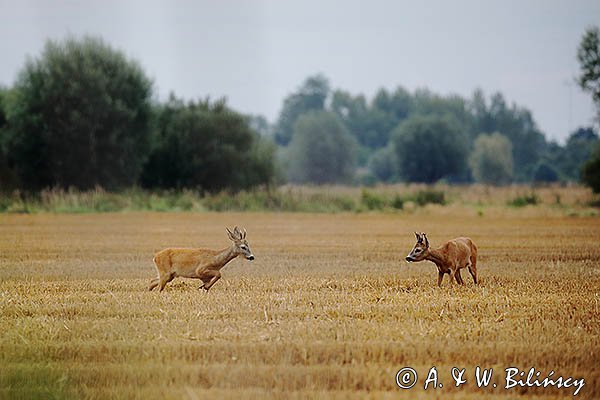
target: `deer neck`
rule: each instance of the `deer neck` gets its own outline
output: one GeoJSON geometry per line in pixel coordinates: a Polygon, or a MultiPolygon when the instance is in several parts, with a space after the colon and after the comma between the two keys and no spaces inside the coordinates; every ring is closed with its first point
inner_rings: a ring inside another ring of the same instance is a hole
{"type": "Polygon", "coordinates": [[[427,257],[425,258],[426,260],[434,262],[435,264],[439,266],[443,266],[445,263],[445,258],[443,252],[439,249],[429,249],[427,257]]]}
{"type": "Polygon", "coordinates": [[[215,257],[215,264],[219,269],[238,256],[239,255],[235,253],[235,246],[233,245],[229,247],[220,251],[215,257]]]}

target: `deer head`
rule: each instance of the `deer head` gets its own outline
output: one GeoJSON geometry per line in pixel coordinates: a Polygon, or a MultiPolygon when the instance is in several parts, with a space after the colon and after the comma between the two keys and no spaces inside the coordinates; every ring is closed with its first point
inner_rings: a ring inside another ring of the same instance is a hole
{"type": "Polygon", "coordinates": [[[232,233],[227,227],[226,229],[229,239],[233,242],[234,250],[237,255],[243,255],[246,259],[251,261],[255,259],[246,240],[246,229],[240,230],[236,225],[232,233]]]}
{"type": "Polygon", "coordinates": [[[429,243],[425,233],[421,233],[415,232],[416,239],[417,241],[415,245],[411,251],[406,258],[406,261],[411,262],[416,262],[421,261],[426,258],[429,248],[429,243]]]}

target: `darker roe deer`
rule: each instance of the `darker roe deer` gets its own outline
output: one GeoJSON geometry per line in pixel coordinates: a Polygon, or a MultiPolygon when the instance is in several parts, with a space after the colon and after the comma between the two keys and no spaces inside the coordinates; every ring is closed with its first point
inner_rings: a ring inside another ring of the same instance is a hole
{"type": "Polygon", "coordinates": [[[460,269],[467,267],[473,278],[475,284],[477,284],[477,248],[474,242],[468,237],[461,237],[453,239],[447,242],[442,246],[436,249],[431,249],[425,233],[420,233],[415,232],[417,242],[406,258],[407,262],[417,262],[425,260],[431,261],[435,263],[438,269],[438,286],[440,286],[445,273],[449,274],[451,282],[453,278],[460,284],[465,284],[460,274],[460,269]]]}

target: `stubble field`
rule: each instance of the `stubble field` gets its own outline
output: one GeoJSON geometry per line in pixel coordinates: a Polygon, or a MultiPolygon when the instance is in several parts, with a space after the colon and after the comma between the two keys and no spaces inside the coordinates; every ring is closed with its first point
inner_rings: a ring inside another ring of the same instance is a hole
{"type": "Polygon", "coordinates": [[[459,398],[572,397],[575,388],[504,388],[505,368],[514,367],[526,372],[534,366],[543,380],[552,369],[556,376],[586,379],[578,398],[600,398],[600,219],[596,217],[570,217],[513,211],[482,216],[445,212],[441,209],[412,213],[338,214],[234,213],[139,213],[75,215],[0,215],[0,398],[174,399],[229,398],[237,399],[288,398],[459,398]],[[222,270],[223,278],[207,293],[197,290],[200,281],[176,279],[162,293],[146,291],[149,280],[155,276],[152,253],[168,246],[223,248],[229,245],[224,227],[245,226],[256,261],[234,260],[222,270]],[[426,231],[433,246],[458,235],[468,235],[478,244],[480,285],[474,286],[470,275],[463,270],[464,288],[449,284],[447,275],[441,288],[436,287],[437,271],[429,262],[408,265],[403,259],[414,244],[414,230],[426,231]],[[396,386],[396,374],[402,367],[412,367],[419,375],[418,383],[408,391],[396,386]],[[474,376],[476,366],[495,369],[490,386],[478,388],[474,376]],[[423,390],[426,375],[434,365],[443,388],[423,390]],[[466,383],[455,388],[450,372],[452,367],[465,368],[466,383]]]}

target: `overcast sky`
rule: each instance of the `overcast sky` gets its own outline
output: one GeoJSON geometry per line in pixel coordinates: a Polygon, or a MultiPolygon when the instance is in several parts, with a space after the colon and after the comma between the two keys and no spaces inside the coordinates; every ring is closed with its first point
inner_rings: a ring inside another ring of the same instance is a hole
{"type": "Polygon", "coordinates": [[[159,97],[164,99],[169,92],[188,99],[209,96],[213,98],[227,97],[229,104],[240,112],[265,115],[272,123],[276,118],[285,96],[296,89],[307,76],[322,72],[334,87],[371,96],[381,87],[393,89],[400,85],[410,90],[426,86],[435,93],[468,96],[479,86],[487,95],[500,90],[509,101],[529,108],[542,131],[551,139],[563,141],[570,131],[581,125],[591,125],[594,110],[590,97],[573,84],[578,71],[576,49],[586,27],[600,24],[600,0],[433,1],[275,0],[170,1],[56,0],[0,0],[0,85],[12,85],[27,56],[39,56],[46,39],[62,39],[69,34],[95,34],[140,62],[154,82],[159,97]]]}

